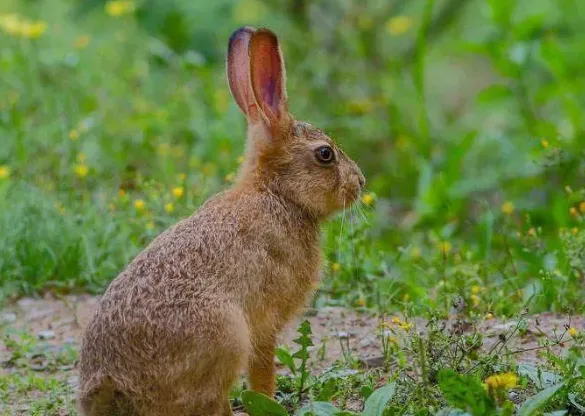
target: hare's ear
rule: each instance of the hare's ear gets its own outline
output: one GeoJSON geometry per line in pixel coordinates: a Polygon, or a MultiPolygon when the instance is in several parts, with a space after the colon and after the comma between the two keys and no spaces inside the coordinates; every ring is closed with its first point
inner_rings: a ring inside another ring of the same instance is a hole
{"type": "Polygon", "coordinates": [[[249,47],[250,40],[256,30],[251,27],[242,27],[234,32],[231,36],[229,40],[227,56],[227,76],[230,89],[233,97],[244,114],[249,118],[258,119],[258,115],[256,107],[256,103],[250,82],[250,70],[249,47]]]}
{"type": "Polygon", "coordinates": [[[267,29],[259,29],[253,33],[249,46],[250,66],[250,76],[252,88],[255,99],[263,113],[271,124],[279,122],[284,116],[288,116],[286,90],[286,81],[284,61],[280,48],[277,36],[271,31],[267,29]]]}

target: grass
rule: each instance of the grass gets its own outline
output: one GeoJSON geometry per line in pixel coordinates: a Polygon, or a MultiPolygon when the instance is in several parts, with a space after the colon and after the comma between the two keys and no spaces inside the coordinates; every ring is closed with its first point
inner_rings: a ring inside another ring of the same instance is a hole
{"type": "MultiPolygon", "coordinates": [[[[312,307],[338,305],[375,313],[403,312],[408,316],[449,317],[455,303],[469,320],[551,311],[575,314],[584,313],[585,244],[584,93],[583,4],[569,1],[425,0],[397,3],[322,1],[314,4],[285,0],[273,4],[256,0],[203,2],[146,0],[134,3],[91,1],[5,0],[0,7],[0,69],[0,303],[28,294],[76,292],[100,293],[117,273],[156,235],[181,218],[191,214],[210,195],[230,185],[242,157],[245,124],[226,88],[223,60],[228,37],[235,28],[244,24],[278,28],[287,62],[290,106],[297,116],[324,128],[356,159],[368,178],[368,189],[360,205],[332,220],[324,229],[325,278],[312,307]]],[[[425,379],[412,403],[433,410],[441,393],[436,379],[425,379]]],[[[359,373],[334,394],[365,397],[360,388],[379,384],[375,375],[359,373]]],[[[407,389],[396,375],[398,396],[407,389]]],[[[403,346],[392,350],[396,355],[408,349],[403,346]]],[[[37,384],[34,377],[22,386],[37,384]]]]}

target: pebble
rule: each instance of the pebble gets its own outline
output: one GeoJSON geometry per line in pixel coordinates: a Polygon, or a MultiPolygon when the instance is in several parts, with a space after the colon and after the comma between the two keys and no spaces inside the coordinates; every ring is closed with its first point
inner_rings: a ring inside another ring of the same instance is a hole
{"type": "Polygon", "coordinates": [[[37,333],[38,338],[41,340],[49,340],[55,338],[55,332],[51,330],[42,330],[37,333]]]}

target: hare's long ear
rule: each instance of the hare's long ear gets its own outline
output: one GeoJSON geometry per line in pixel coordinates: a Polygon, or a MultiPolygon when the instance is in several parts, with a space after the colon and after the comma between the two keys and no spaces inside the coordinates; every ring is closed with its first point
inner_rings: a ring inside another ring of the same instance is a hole
{"type": "Polygon", "coordinates": [[[284,118],[288,116],[286,91],[286,81],[284,61],[280,48],[277,36],[271,31],[267,29],[259,29],[252,34],[249,47],[250,65],[250,76],[253,93],[256,101],[271,125],[274,125],[284,118]]]}
{"type": "Polygon", "coordinates": [[[250,69],[249,46],[250,41],[256,29],[250,27],[242,27],[234,32],[231,36],[229,40],[227,56],[227,76],[231,92],[236,102],[244,114],[250,119],[259,119],[256,104],[250,81],[250,69]]]}

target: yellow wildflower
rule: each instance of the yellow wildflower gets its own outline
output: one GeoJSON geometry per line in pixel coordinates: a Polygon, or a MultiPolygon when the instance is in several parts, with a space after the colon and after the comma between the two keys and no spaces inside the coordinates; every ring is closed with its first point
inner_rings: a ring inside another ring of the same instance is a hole
{"type": "Polygon", "coordinates": [[[105,5],[105,10],[107,14],[114,17],[118,17],[123,15],[132,14],[135,10],[135,5],[134,1],[108,1],[105,5]]]}
{"type": "Polygon", "coordinates": [[[511,215],[514,211],[515,208],[513,203],[509,201],[507,201],[502,205],[501,210],[502,212],[507,215],[511,215]]]}
{"type": "Polygon", "coordinates": [[[79,49],[83,49],[87,47],[89,45],[90,41],[90,37],[87,35],[81,35],[75,40],[74,44],[75,48],[79,49]]]}
{"type": "Polygon", "coordinates": [[[366,193],[368,194],[363,195],[362,200],[363,203],[367,205],[371,205],[374,201],[374,196],[370,193],[366,193]]]}
{"type": "Polygon", "coordinates": [[[488,377],[485,381],[485,385],[489,388],[495,390],[503,389],[506,390],[516,387],[518,382],[518,376],[511,372],[506,373],[498,374],[488,377]]]}
{"type": "Polygon", "coordinates": [[[241,156],[238,156],[237,161],[239,164],[243,163],[245,159],[243,155],[239,155],[241,156]]]}
{"type": "Polygon", "coordinates": [[[549,143],[548,140],[544,139],[542,139],[541,142],[542,147],[546,149],[547,148],[549,147],[549,143]]]}
{"type": "Polygon", "coordinates": [[[141,211],[145,209],[145,204],[144,200],[140,199],[138,199],[134,201],[134,206],[136,210],[141,211]]]}
{"type": "Polygon", "coordinates": [[[475,294],[472,294],[471,297],[472,302],[475,307],[479,306],[481,300],[479,296],[475,294]]]}
{"type": "Polygon", "coordinates": [[[478,294],[481,290],[480,286],[476,285],[472,286],[471,290],[472,294],[478,294]]]}
{"type": "Polygon", "coordinates": [[[233,182],[235,177],[235,175],[232,171],[232,173],[228,173],[224,178],[225,181],[229,183],[233,182]]]}
{"type": "Polygon", "coordinates": [[[490,320],[494,318],[494,315],[491,313],[487,313],[485,317],[486,320],[490,320]]]}
{"type": "Polygon", "coordinates": [[[81,178],[82,178],[86,177],[89,171],[89,170],[88,166],[83,163],[79,163],[74,166],[74,171],[77,176],[81,178]]]}
{"type": "Polygon", "coordinates": [[[184,192],[184,188],[181,186],[177,186],[172,189],[172,193],[176,198],[180,198],[183,196],[184,192]]]}
{"type": "Polygon", "coordinates": [[[396,317],[392,318],[391,322],[396,325],[401,329],[407,331],[412,328],[413,325],[407,322],[402,321],[400,318],[396,317]]]}
{"type": "Polygon", "coordinates": [[[356,300],[356,306],[362,307],[365,306],[366,302],[365,299],[361,298],[360,298],[356,300]]]}
{"type": "Polygon", "coordinates": [[[68,136],[70,140],[75,141],[79,138],[79,133],[77,129],[74,129],[69,132],[68,136]]]}
{"type": "Polygon", "coordinates": [[[398,36],[403,34],[407,32],[411,27],[413,22],[411,17],[407,16],[397,16],[388,20],[386,24],[386,28],[389,33],[394,36],[398,36]]]}
{"type": "Polygon", "coordinates": [[[0,165],[0,179],[5,179],[9,178],[11,173],[11,169],[8,166],[4,165],[0,165]]]}
{"type": "Polygon", "coordinates": [[[535,236],[536,234],[536,232],[535,227],[534,229],[533,227],[528,230],[528,235],[531,236],[535,236]]]}
{"type": "Polygon", "coordinates": [[[331,267],[332,271],[337,272],[341,270],[341,265],[338,263],[336,262],[331,265],[331,267]]]}
{"type": "Polygon", "coordinates": [[[579,209],[581,213],[585,213],[585,201],[584,201],[579,204],[579,209]]]}
{"type": "Polygon", "coordinates": [[[419,258],[421,255],[421,251],[419,247],[413,246],[410,251],[410,254],[412,258],[419,258]]]}
{"type": "Polygon", "coordinates": [[[575,217],[576,216],[578,215],[578,212],[576,208],[575,207],[571,207],[569,213],[570,211],[570,215],[575,217]]]}
{"type": "Polygon", "coordinates": [[[579,231],[577,227],[573,227],[571,231],[573,235],[574,235],[578,234],[578,230],[579,231]]]}
{"type": "Polygon", "coordinates": [[[121,198],[125,196],[126,195],[126,191],[124,189],[120,188],[118,191],[118,196],[121,198]]]}
{"type": "Polygon", "coordinates": [[[575,327],[570,327],[568,330],[569,335],[572,337],[576,337],[578,333],[578,332],[575,327]]]}
{"type": "Polygon", "coordinates": [[[43,35],[46,30],[47,26],[45,22],[39,21],[37,22],[24,22],[21,27],[21,35],[26,38],[32,39],[36,39],[43,35]]]}
{"type": "Polygon", "coordinates": [[[169,203],[171,202],[165,204],[164,208],[167,213],[170,213],[174,212],[174,207],[173,203],[169,203]]]}
{"type": "Polygon", "coordinates": [[[447,241],[442,241],[444,242],[439,243],[439,248],[444,255],[448,254],[451,251],[452,247],[451,243],[447,241]]]}

